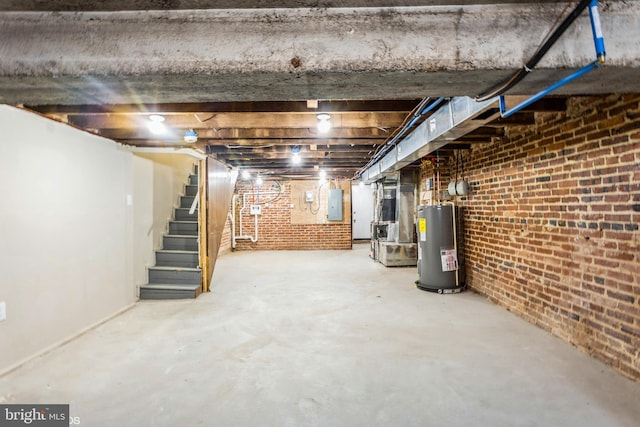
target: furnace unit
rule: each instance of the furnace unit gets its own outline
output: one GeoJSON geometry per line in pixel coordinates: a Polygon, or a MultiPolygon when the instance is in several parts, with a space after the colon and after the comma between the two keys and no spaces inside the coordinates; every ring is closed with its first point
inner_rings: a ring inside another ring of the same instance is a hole
{"type": "Polygon", "coordinates": [[[415,170],[403,170],[394,174],[390,174],[375,184],[376,191],[374,197],[374,220],[371,225],[372,226],[371,257],[388,267],[395,266],[415,266],[417,257],[417,245],[415,241],[415,233],[414,229],[415,219],[416,184],[417,178],[415,170]]]}

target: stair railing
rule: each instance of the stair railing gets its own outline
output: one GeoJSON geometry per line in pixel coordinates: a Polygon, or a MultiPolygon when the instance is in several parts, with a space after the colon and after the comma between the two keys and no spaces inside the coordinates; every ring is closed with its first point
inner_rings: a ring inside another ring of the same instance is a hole
{"type": "Polygon", "coordinates": [[[199,201],[199,189],[197,193],[195,196],[189,211],[189,215],[193,215],[195,211],[198,207],[199,201]]]}

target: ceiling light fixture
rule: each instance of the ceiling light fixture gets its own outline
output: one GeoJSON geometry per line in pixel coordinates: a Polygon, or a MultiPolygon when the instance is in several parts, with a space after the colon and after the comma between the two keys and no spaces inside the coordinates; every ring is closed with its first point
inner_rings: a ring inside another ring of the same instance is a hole
{"type": "Polygon", "coordinates": [[[320,170],[319,175],[320,179],[323,180],[325,179],[327,175],[326,171],[322,170],[320,170]]]}
{"type": "Polygon", "coordinates": [[[317,125],[319,133],[327,133],[331,128],[330,118],[331,118],[329,114],[325,113],[321,113],[317,115],[318,122],[317,125]]]}
{"type": "Polygon", "coordinates": [[[263,182],[263,181],[262,177],[258,175],[255,182],[257,186],[262,186],[263,182]]]}
{"type": "Polygon", "coordinates": [[[292,157],[292,163],[296,165],[301,163],[301,158],[299,153],[300,153],[301,148],[299,145],[295,145],[291,147],[292,157]]]}
{"type": "Polygon", "coordinates": [[[193,143],[197,142],[198,138],[198,134],[192,129],[190,129],[186,131],[184,135],[184,141],[188,143],[193,143]]]}
{"type": "Polygon", "coordinates": [[[161,134],[165,132],[166,128],[163,122],[165,121],[165,117],[157,114],[153,114],[149,116],[150,122],[147,123],[148,129],[154,134],[161,134]]]}
{"type": "Polygon", "coordinates": [[[242,173],[242,177],[245,181],[246,180],[250,179],[251,175],[248,170],[243,170],[242,173]]]}

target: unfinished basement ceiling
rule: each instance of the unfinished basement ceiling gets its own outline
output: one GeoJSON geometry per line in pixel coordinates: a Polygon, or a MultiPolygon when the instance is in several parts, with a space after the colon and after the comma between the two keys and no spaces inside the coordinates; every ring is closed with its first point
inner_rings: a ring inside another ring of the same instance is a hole
{"type": "MultiPolygon", "coordinates": [[[[146,147],[195,148],[237,168],[268,174],[307,176],[317,174],[318,169],[322,169],[332,176],[351,178],[357,170],[364,166],[406,119],[411,117],[412,110],[419,104],[420,99],[402,100],[280,101],[266,102],[236,102],[135,105],[65,105],[25,106],[48,117],[127,145],[146,147]],[[165,132],[155,135],[149,128],[151,114],[158,114],[164,117],[165,132]],[[321,133],[317,127],[319,113],[329,113],[331,126],[327,133],[321,133]],[[199,135],[196,143],[184,142],[184,133],[191,129],[199,135]],[[293,155],[298,149],[301,162],[293,164],[293,155]]],[[[440,151],[445,155],[456,149],[469,149],[471,144],[489,142],[494,138],[504,136],[504,127],[532,125],[536,111],[564,111],[566,104],[564,97],[544,99],[508,119],[498,119],[452,142],[440,151]]]]}
{"type": "MultiPolygon", "coordinates": [[[[95,26],[92,20],[108,16],[116,24],[124,17],[136,34],[149,30],[151,38],[173,43],[183,36],[160,37],[165,27],[136,27],[136,22],[172,21],[173,10],[223,9],[308,8],[316,13],[326,8],[379,8],[376,18],[385,23],[385,8],[408,10],[415,6],[436,6],[503,5],[503,12],[509,12],[511,4],[531,4],[530,14],[542,9],[539,3],[561,3],[556,0],[539,1],[515,0],[425,0],[261,1],[257,2],[184,0],[92,1],[60,0],[0,1],[0,13],[6,12],[6,17],[21,17],[26,24],[15,31],[37,31],[62,38],[54,42],[67,53],[73,49],[76,55],[61,54],[47,63],[42,42],[24,45],[34,53],[23,61],[7,61],[0,101],[19,104],[46,116],[127,145],[140,147],[173,148],[190,147],[213,156],[229,165],[254,172],[296,176],[314,176],[320,168],[332,176],[350,178],[365,165],[410,117],[424,96],[475,95],[508,75],[507,70],[495,71],[492,65],[485,71],[458,69],[423,72],[394,70],[395,63],[387,58],[383,61],[390,69],[352,71],[350,62],[342,69],[323,72],[307,67],[310,58],[286,55],[275,63],[286,68],[248,73],[245,68],[264,56],[238,58],[241,71],[203,69],[160,73],[166,63],[181,64],[190,57],[166,56],[185,51],[177,45],[163,53],[143,42],[149,58],[124,49],[118,34],[108,32],[113,25],[95,26]],[[152,113],[164,116],[165,133],[154,134],[148,127],[152,113]],[[319,113],[329,113],[331,129],[323,135],[317,127],[319,113]],[[89,33],[91,42],[73,47],[70,35],[89,33]],[[198,135],[197,143],[184,142],[184,134],[192,128],[198,135]],[[26,12],[79,12],[75,14],[42,14],[42,22],[26,12]],[[144,68],[154,61],[158,61],[158,70],[144,68]],[[167,15],[152,15],[151,10],[165,10],[167,15]],[[131,57],[140,68],[128,68],[131,57]],[[298,165],[292,161],[296,151],[301,160],[298,165]],[[132,11],[120,17],[117,11],[132,11]],[[105,54],[105,45],[114,49],[105,54]],[[57,31],[48,33],[51,24],[57,31]]],[[[507,126],[533,125],[535,111],[561,111],[565,109],[566,97],[546,98],[507,119],[497,119],[451,142],[440,150],[443,155],[503,136],[507,126]]],[[[523,91],[530,93],[557,73],[548,69],[541,79],[528,79],[535,85],[523,91]]],[[[175,21],[191,29],[203,29],[198,20],[185,15],[175,21]]],[[[399,13],[386,31],[405,31],[403,15],[399,13]]],[[[352,22],[357,34],[372,26],[361,17],[352,22]]],[[[214,58],[217,49],[200,53],[214,66],[221,63],[214,58]]],[[[274,27],[256,18],[260,29],[272,33],[274,27]]],[[[217,40],[218,33],[206,33],[206,40],[217,40]]],[[[537,18],[551,26],[550,18],[543,14],[537,18]]],[[[371,37],[393,37],[395,33],[383,35],[376,31],[371,37]]],[[[22,37],[13,39],[12,46],[21,46],[22,37]]],[[[323,56],[311,49],[308,54],[313,58],[323,56]]],[[[290,38],[279,44],[279,38],[272,42],[282,47],[290,38]]],[[[281,53],[275,47],[272,56],[281,53]]],[[[303,14],[304,19],[314,18],[303,14]]]]}

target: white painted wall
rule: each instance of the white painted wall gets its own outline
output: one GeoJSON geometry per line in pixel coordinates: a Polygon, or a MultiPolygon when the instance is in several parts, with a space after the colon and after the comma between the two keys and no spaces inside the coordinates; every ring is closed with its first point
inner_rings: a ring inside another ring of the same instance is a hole
{"type": "Polygon", "coordinates": [[[0,324],[0,371],[37,352],[118,311],[135,300],[135,293],[132,286],[131,237],[132,222],[131,207],[127,206],[127,194],[131,194],[131,154],[121,149],[114,143],[10,107],[0,106],[0,265],[0,301],[6,301],[7,319],[0,324]]]}
{"type": "Polygon", "coordinates": [[[145,239],[151,237],[151,251],[162,248],[162,237],[168,228],[168,220],[173,216],[173,209],[179,205],[179,196],[184,193],[184,186],[188,180],[188,176],[193,170],[198,161],[194,158],[185,154],[149,153],[135,153],[134,163],[139,174],[133,182],[137,189],[136,193],[138,198],[142,198],[143,203],[148,204],[151,197],[151,206],[153,213],[152,222],[148,223],[149,217],[143,217],[147,222],[140,224],[148,233],[148,237],[136,236],[145,239]]]}
{"type": "Polygon", "coordinates": [[[133,170],[134,230],[133,241],[134,285],[140,285],[148,282],[148,278],[147,267],[155,265],[155,253],[154,238],[155,240],[153,211],[154,205],[153,176],[153,161],[133,155],[133,170]]]}
{"type": "Polygon", "coordinates": [[[157,247],[173,207],[194,159],[186,156],[170,160],[138,157],[116,143],[12,107],[0,105],[0,301],[6,301],[7,319],[0,322],[0,373],[48,349],[128,307],[136,300],[136,285],[146,282],[146,266],[154,264],[153,250],[157,247]]]}

